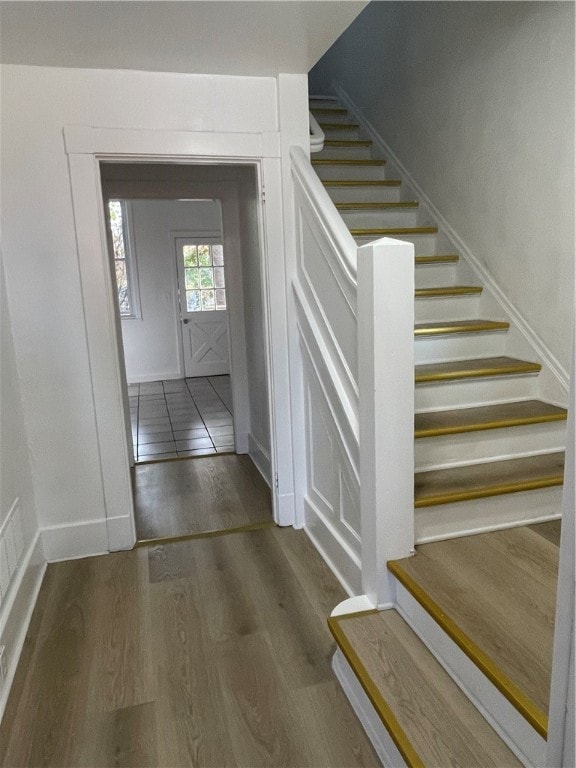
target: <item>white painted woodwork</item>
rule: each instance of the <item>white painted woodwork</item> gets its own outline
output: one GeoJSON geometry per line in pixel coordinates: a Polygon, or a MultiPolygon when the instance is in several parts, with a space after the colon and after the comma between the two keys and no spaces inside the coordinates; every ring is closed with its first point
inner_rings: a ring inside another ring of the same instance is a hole
{"type": "Polygon", "coordinates": [[[536,768],[544,764],[546,742],[516,709],[422,607],[401,583],[394,579],[396,590],[396,609],[480,712],[510,748],[526,766],[536,768]]]}
{"type": "Polygon", "coordinates": [[[415,439],[415,470],[420,471],[452,467],[478,462],[520,457],[540,452],[545,453],[563,451],[566,445],[566,422],[552,422],[504,428],[483,430],[433,437],[415,439]]]}
{"type": "Polygon", "coordinates": [[[466,334],[458,333],[451,333],[443,335],[423,337],[415,337],[414,342],[415,346],[414,355],[415,364],[423,364],[463,360],[471,358],[483,358],[503,355],[506,348],[506,331],[492,331],[466,334]]]}
{"type": "Polygon", "coordinates": [[[337,648],[332,661],[332,668],[336,676],[382,763],[385,768],[403,768],[406,764],[390,735],[377,714],[367,695],[341,651],[337,648]]]}
{"type": "MultiPolygon", "coordinates": [[[[462,296],[435,298],[417,298],[415,302],[415,322],[423,322],[441,320],[463,320],[481,317],[480,306],[480,297],[476,295],[466,295],[462,296]]],[[[444,287],[450,285],[449,283],[434,281],[432,286],[420,286],[417,279],[417,287],[444,287]]],[[[421,271],[417,267],[416,276],[421,271]]]]}
{"type": "MultiPolygon", "coordinates": [[[[401,186],[377,186],[376,188],[368,186],[347,186],[328,186],[326,189],[330,197],[335,203],[342,202],[370,202],[377,198],[380,202],[396,202],[400,201],[401,195],[401,186]]],[[[354,172],[350,171],[347,179],[356,179],[354,172]]]]}
{"type": "Polygon", "coordinates": [[[538,394],[538,375],[524,374],[517,376],[495,376],[449,382],[427,383],[417,384],[415,394],[415,406],[417,411],[422,411],[463,407],[469,407],[486,404],[536,398],[538,394]]]}
{"type": "Polygon", "coordinates": [[[413,490],[414,443],[413,438],[414,394],[413,376],[414,366],[413,330],[414,320],[414,249],[412,245],[386,238],[358,249],[358,319],[360,458],[363,592],[377,605],[390,602],[392,596],[386,565],[387,560],[408,556],[413,550],[414,539],[413,490]]]}
{"type": "Polygon", "coordinates": [[[395,209],[368,210],[364,209],[349,211],[351,210],[341,210],[342,218],[350,229],[359,228],[400,227],[413,227],[418,226],[419,216],[417,208],[399,208],[395,209]]]}
{"type": "Polygon", "coordinates": [[[3,263],[0,263],[0,344],[2,352],[2,364],[0,368],[0,387],[2,395],[2,407],[0,411],[0,477],[0,645],[3,646],[7,672],[6,678],[0,681],[0,719],[4,711],[46,564],[42,544],[41,532],[38,523],[31,462],[32,458],[21,394],[21,383],[14,350],[12,318],[7,299],[3,263]]]}
{"type": "Polygon", "coordinates": [[[484,498],[455,503],[419,508],[415,510],[415,542],[418,544],[470,535],[483,532],[553,520],[561,517],[562,487],[553,487],[484,498]]]}
{"type": "Polygon", "coordinates": [[[315,169],[320,179],[325,180],[339,180],[351,178],[366,180],[384,180],[386,177],[385,165],[350,165],[329,164],[325,165],[314,165],[315,169]]]}
{"type": "Polygon", "coordinates": [[[569,395],[568,434],[565,465],[564,490],[562,504],[562,524],[559,561],[558,584],[556,602],[555,627],[549,714],[549,732],[545,765],[552,768],[558,765],[569,766],[575,764],[576,752],[575,736],[576,718],[575,695],[575,628],[575,556],[576,478],[576,436],[575,432],[576,404],[576,339],[572,341],[571,387],[569,395]]]}

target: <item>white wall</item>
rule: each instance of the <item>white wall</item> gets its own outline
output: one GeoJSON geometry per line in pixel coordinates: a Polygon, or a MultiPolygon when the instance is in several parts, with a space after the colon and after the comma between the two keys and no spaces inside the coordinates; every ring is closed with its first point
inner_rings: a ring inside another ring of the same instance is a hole
{"type": "Polygon", "coordinates": [[[376,2],[369,5],[310,73],[310,93],[325,92],[333,79],[339,82],[472,252],[488,268],[501,288],[567,371],[572,329],[574,250],[574,4],[562,2],[376,2]]]}
{"type": "Polygon", "coordinates": [[[180,357],[180,326],[178,310],[178,294],[174,245],[174,233],[186,234],[221,233],[220,205],[216,201],[188,202],[157,200],[132,200],[128,205],[138,277],[141,317],[122,319],[122,331],[127,378],[128,382],[150,381],[177,377],[182,375],[180,357]]]}
{"type": "Polygon", "coordinates": [[[277,84],[274,78],[219,77],[119,71],[61,69],[4,65],[2,69],[2,215],[7,292],[12,310],[14,343],[21,382],[24,414],[28,433],[40,525],[50,528],[51,558],[95,552],[106,540],[102,522],[105,512],[78,263],[68,167],[62,132],[65,124],[120,128],[252,132],[277,131],[277,84]]]}
{"type": "Polygon", "coordinates": [[[4,645],[8,667],[8,677],[0,682],[0,718],[3,711],[11,682],[42,576],[45,563],[39,531],[25,425],[23,416],[20,392],[20,383],[13,346],[10,314],[5,291],[4,270],[0,266],[0,309],[1,313],[0,332],[1,371],[0,390],[1,394],[0,421],[0,645],[4,645]]]}
{"type": "Polygon", "coordinates": [[[265,318],[262,292],[263,288],[262,261],[258,215],[258,192],[254,177],[250,179],[243,178],[239,186],[239,212],[241,244],[247,367],[250,414],[249,452],[268,482],[271,483],[270,460],[269,397],[267,384],[265,318]]]}

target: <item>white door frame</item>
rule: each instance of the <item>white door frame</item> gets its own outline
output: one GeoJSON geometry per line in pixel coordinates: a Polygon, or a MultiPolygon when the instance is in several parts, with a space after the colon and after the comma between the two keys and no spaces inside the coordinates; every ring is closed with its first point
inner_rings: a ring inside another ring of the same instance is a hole
{"type": "Polygon", "coordinates": [[[176,164],[250,164],[255,166],[261,189],[266,181],[266,207],[260,205],[264,306],[268,387],[270,395],[270,421],[273,512],[275,521],[284,526],[294,523],[294,497],[289,393],[287,384],[289,380],[285,280],[280,137],[278,133],[216,133],[65,126],[64,131],[65,148],[68,158],[90,368],[109,546],[110,550],[130,549],[136,540],[125,418],[121,350],[117,335],[114,298],[106,237],[99,163],[103,161],[122,162],[168,162],[176,164]]]}

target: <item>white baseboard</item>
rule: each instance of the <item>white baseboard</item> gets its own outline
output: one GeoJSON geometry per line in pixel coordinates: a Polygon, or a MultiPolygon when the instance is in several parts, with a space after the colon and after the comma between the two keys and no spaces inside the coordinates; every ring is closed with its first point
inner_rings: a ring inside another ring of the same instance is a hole
{"type": "Polygon", "coordinates": [[[46,569],[46,565],[40,532],[37,531],[21,560],[17,571],[14,575],[0,611],[0,644],[5,647],[7,674],[5,679],[0,681],[0,721],[3,715],[24,643],[30,621],[46,569]]]}
{"type": "Polygon", "coordinates": [[[271,461],[269,452],[252,434],[248,434],[248,453],[258,470],[269,487],[272,487],[271,468],[271,461]]]}
{"type": "Polygon", "coordinates": [[[346,591],[351,597],[362,593],[362,575],[360,558],[343,539],[337,530],[330,526],[323,516],[311,503],[309,499],[304,499],[306,521],[304,530],[338,580],[346,591]]]}
{"type": "Polygon", "coordinates": [[[107,527],[106,518],[83,522],[44,527],[41,532],[45,555],[48,562],[55,562],[104,554],[109,552],[107,527]]]}
{"type": "Polygon", "coordinates": [[[340,84],[334,80],[331,85],[339,99],[346,107],[386,158],[396,167],[402,178],[417,194],[421,206],[429,212],[445,235],[479,278],[484,285],[532,348],[541,361],[550,371],[564,392],[568,392],[569,374],[545,343],[504,293],[490,272],[471,251],[463,239],[432,202],[426,193],[373,125],[364,115],[340,84]]]}
{"type": "Polygon", "coordinates": [[[116,551],[129,550],[133,548],[137,540],[135,525],[133,517],[128,516],[107,518],[107,527],[109,547],[110,551],[116,551]]]}
{"type": "Polygon", "coordinates": [[[167,380],[175,380],[184,378],[184,375],[180,372],[148,374],[149,375],[133,375],[128,378],[128,385],[132,384],[153,382],[167,380]]]}
{"type": "Polygon", "coordinates": [[[407,764],[404,760],[353,671],[340,650],[337,650],[333,658],[332,665],[333,670],[341,686],[381,761],[384,768],[401,768],[407,764]]]}

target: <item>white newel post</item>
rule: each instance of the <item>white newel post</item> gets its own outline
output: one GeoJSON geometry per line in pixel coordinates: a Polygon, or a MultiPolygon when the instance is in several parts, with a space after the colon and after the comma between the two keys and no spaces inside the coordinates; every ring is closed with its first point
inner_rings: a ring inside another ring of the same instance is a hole
{"type": "Polygon", "coordinates": [[[414,283],[414,246],[410,243],[384,238],[358,248],[357,279],[358,360],[362,563],[363,590],[373,603],[381,606],[391,603],[392,597],[386,566],[388,560],[411,555],[414,547],[414,283]]]}

